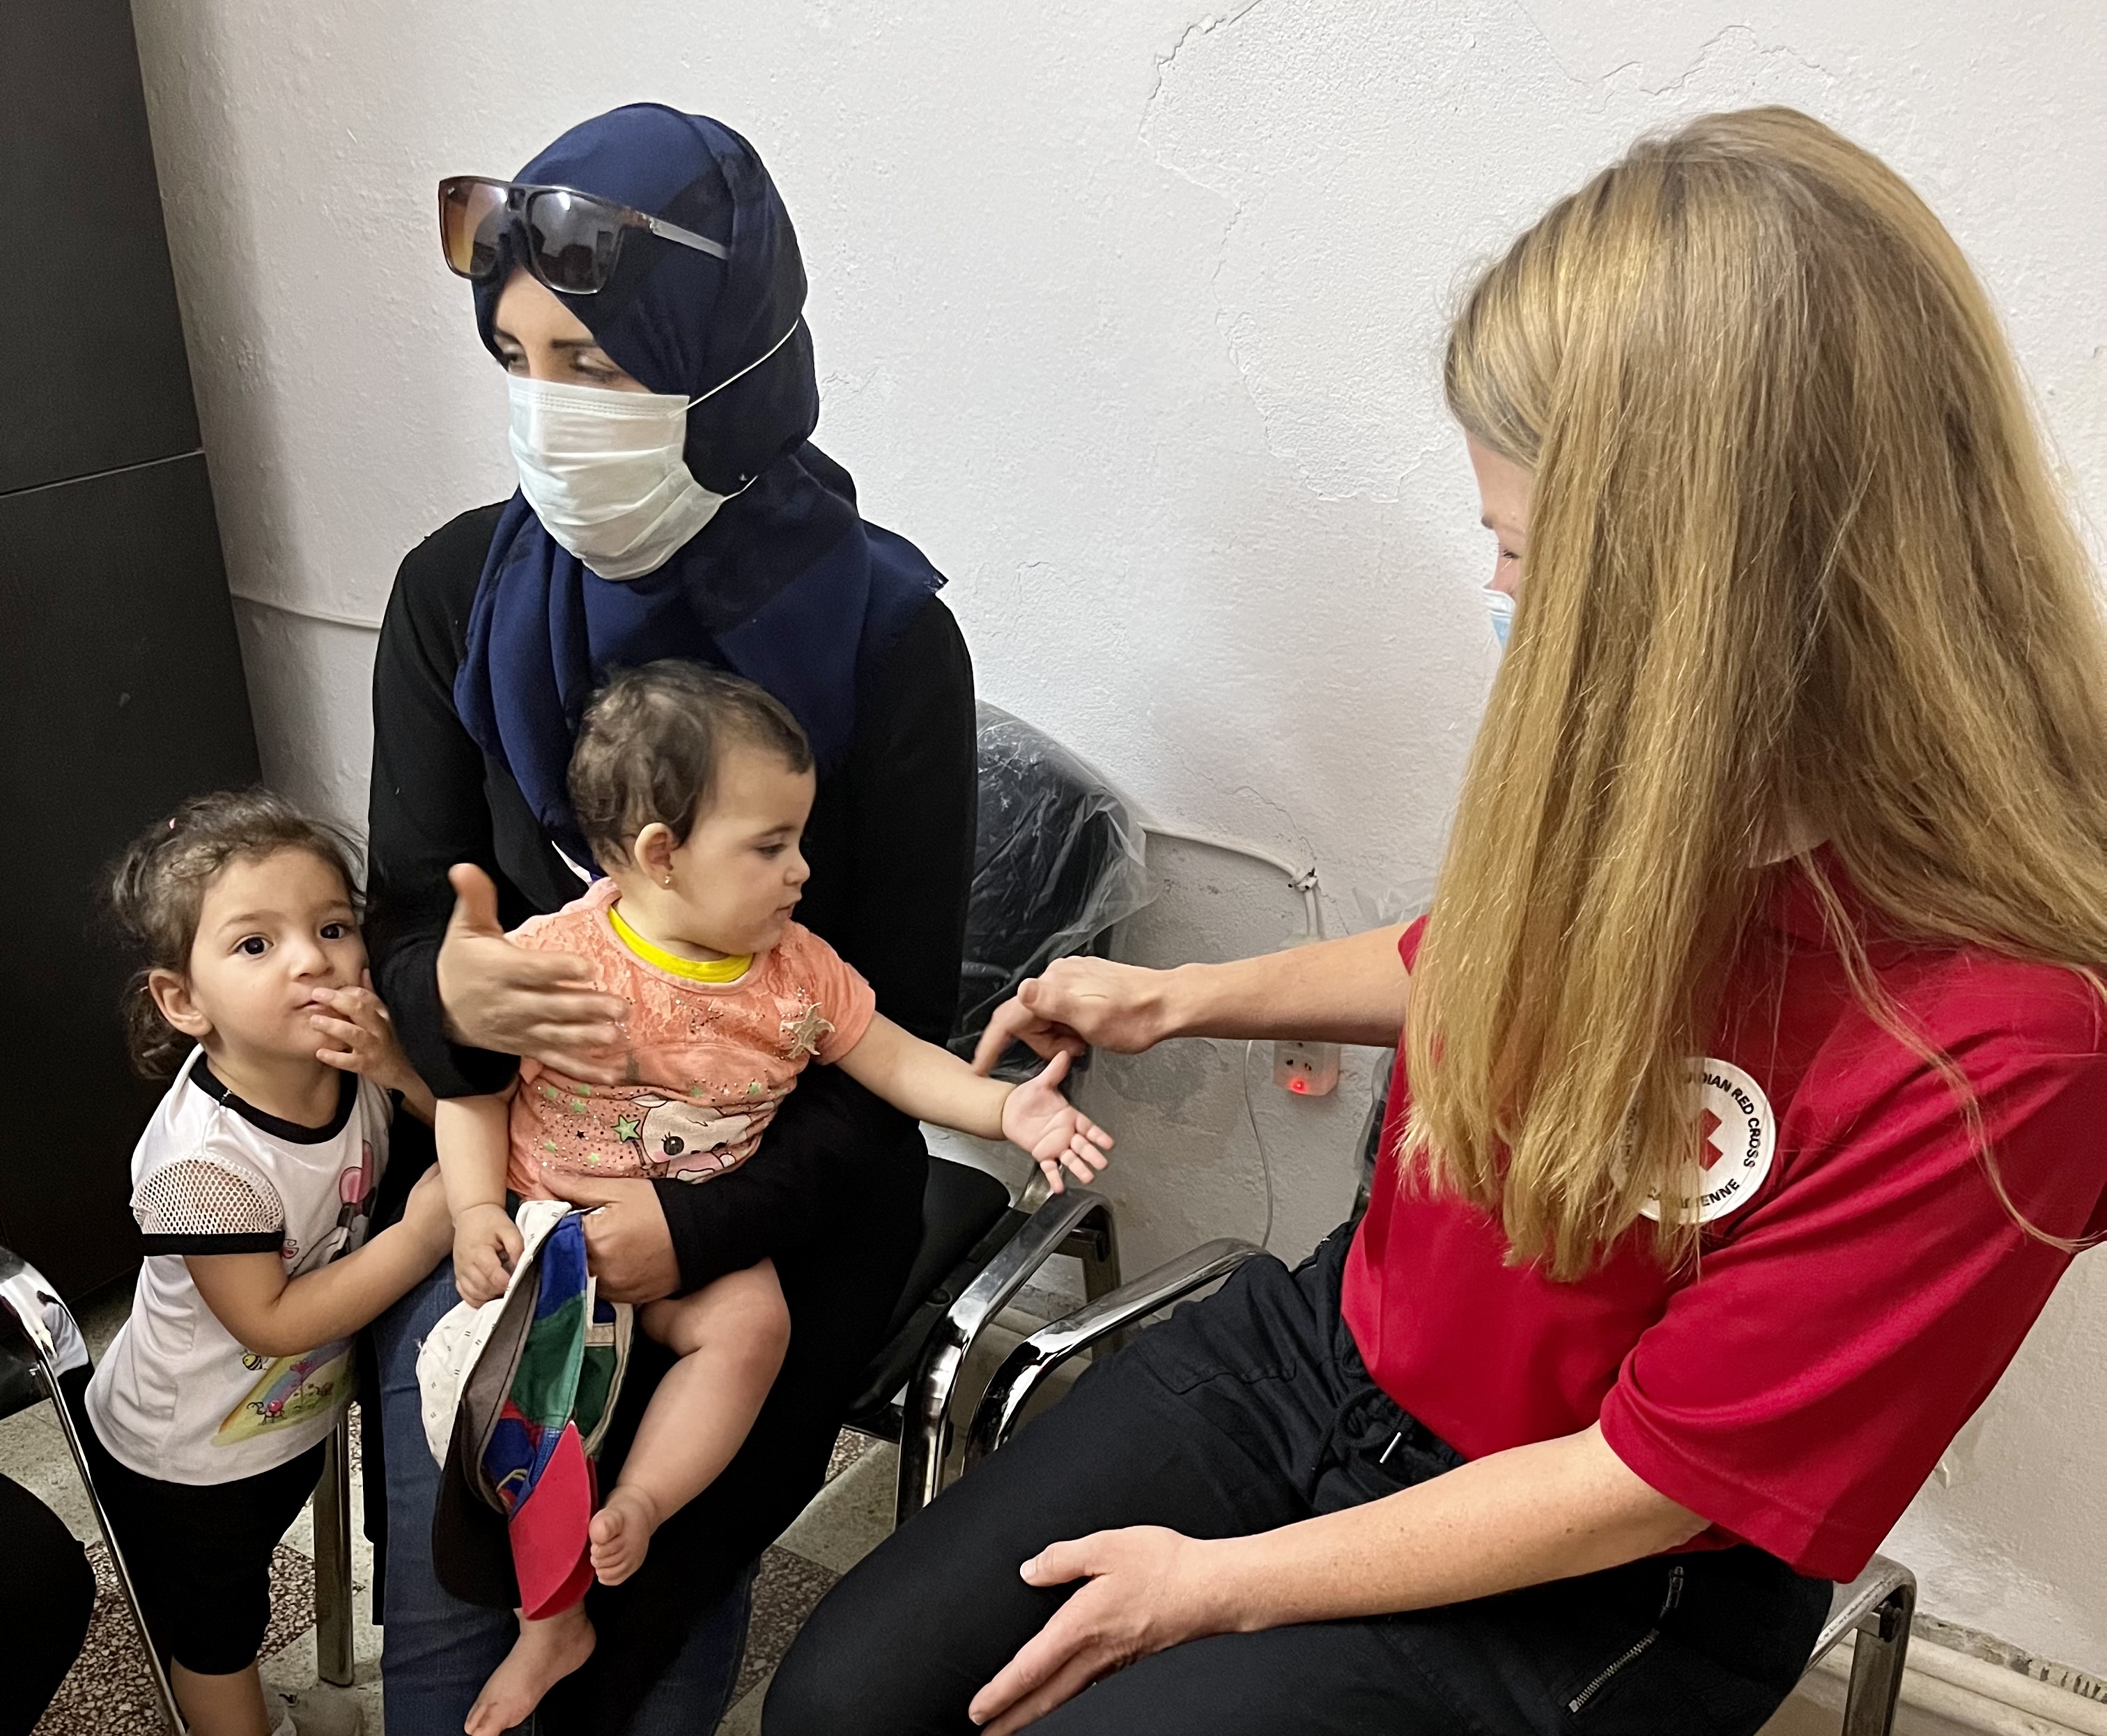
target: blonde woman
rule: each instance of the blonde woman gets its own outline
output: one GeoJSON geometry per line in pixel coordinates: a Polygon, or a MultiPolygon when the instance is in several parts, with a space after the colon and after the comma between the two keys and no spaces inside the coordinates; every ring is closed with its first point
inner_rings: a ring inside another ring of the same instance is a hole
{"type": "Polygon", "coordinates": [[[1705,119],[1633,150],[1543,216],[1476,283],[1452,330],[1444,380],[1500,550],[1493,590],[1519,603],[1429,919],[1410,928],[1243,963],[1156,972],[1078,960],[1028,985],[994,1035],[1135,1052],[1168,1037],[1296,1035],[1400,1044],[1385,1160],[1366,1216],[1292,1273],[1266,1260],[1139,1339],[850,1574],[823,1604],[775,1680],[769,1736],[1032,1728],[1058,1736],[1311,1732],[1754,1731],[1798,1677],[1835,1581],[1856,1574],[2015,1352],[2076,1249],[2107,1229],[2101,962],[2107,960],[2107,641],[2089,572],[1988,300],[1949,236],[1892,171],[1808,117],[1769,109],[1705,119]]]}

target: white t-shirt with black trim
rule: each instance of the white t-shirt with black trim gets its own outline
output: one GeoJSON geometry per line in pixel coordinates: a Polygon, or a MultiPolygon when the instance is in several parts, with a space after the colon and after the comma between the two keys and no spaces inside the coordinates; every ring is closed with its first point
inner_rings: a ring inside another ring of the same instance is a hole
{"type": "Polygon", "coordinates": [[[243,1101],[213,1074],[201,1049],[186,1061],[134,1150],[132,1208],[146,1250],[129,1318],[96,1368],[86,1399],[98,1436],[117,1460],[146,1477],[191,1485],[218,1484],[258,1474],[291,1460],[326,1436],[352,1394],[351,1343],[343,1339],[295,1357],[267,1357],[247,1351],[212,1312],[190,1277],[185,1256],[276,1252],[289,1281],[359,1246],[387,1154],[392,1102],[388,1092],[358,1076],[345,1074],[337,1110],[326,1127],[308,1128],[270,1115],[243,1101]]]}

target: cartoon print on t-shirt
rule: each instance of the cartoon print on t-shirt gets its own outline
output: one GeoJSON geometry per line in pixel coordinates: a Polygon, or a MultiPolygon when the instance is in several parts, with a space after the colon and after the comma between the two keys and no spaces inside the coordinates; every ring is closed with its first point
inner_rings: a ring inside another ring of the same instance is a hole
{"type": "Polygon", "coordinates": [[[218,1447],[242,1442],[304,1421],[336,1406],[347,1388],[351,1373],[351,1347],[339,1339],[297,1357],[280,1356],[265,1361],[248,1352],[242,1359],[245,1369],[260,1370],[260,1376],[243,1398],[222,1420],[210,1442],[218,1447]]]}
{"type": "Polygon", "coordinates": [[[786,1058],[794,1061],[802,1057],[818,1056],[820,1043],[836,1029],[816,1003],[805,1003],[798,1012],[782,1018],[780,1030],[785,1046],[786,1058]]]}
{"type": "MultiPolygon", "coordinates": [[[[259,1375],[241,1402],[223,1419],[211,1440],[215,1447],[239,1442],[303,1420],[336,1404],[350,1374],[350,1348],[340,1340],[299,1355],[267,1357],[245,1349],[241,1360],[244,1369],[259,1375]]],[[[375,1189],[376,1163],[371,1142],[362,1139],[358,1162],[339,1171],[335,1186],[339,1207],[335,1223],[317,1241],[309,1258],[300,1261],[298,1241],[289,1235],[281,1250],[281,1258],[310,1272],[330,1263],[348,1249],[362,1231],[375,1189]]]]}
{"type": "Polygon", "coordinates": [[[320,1245],[322,1264],[332,1260],[350,1244],[360,1220],[365,1217],[374,1190],[375,1160],[371,1143],[362,1140],[359,1164],[344,1169],[339,1174],[336,1188],[340,1207],[335,1223],[320,1245]]]}
{"type": "Polygon", "coordinates": [[[740,1148],[753,1119],[745,1115],[727,1115],[707,1105],[685,1103],[656,1097],[640,1097],[631,1100],[631,1107],[645,1111],[640,1125],[627,1115],[617,1123],[618,1132],[631,1129],[622,1136],[634,1142],[640,1152],[645,1173],[649,1177],[699,1181],[737,1166],[747,1154],[740,1148]]]}

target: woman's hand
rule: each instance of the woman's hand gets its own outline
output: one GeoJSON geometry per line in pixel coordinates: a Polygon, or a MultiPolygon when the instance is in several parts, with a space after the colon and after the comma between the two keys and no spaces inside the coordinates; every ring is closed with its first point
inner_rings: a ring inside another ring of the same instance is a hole
{"type": "Polygon", "coordinates": [[[602,1084],[622,1084],[627,1076],[620,1051],[628,1007],[621,998],[594,989],[587,962],[574,954],[530,951],[508,940],[498,917],[495,886],[482,868],[456,864],[448,875],[457,899],[437,961],[438,986],[449,1037],[457,1043],[493,1052],[533,1058],[573,1079],[602,1084]]]}
{"type": "Polygon", "coordinates": [[[608,1300],[640,1305],[670,1296],[681,1289],[681,1272],[667,1221],[652,1182],[641,1179],[596,1179],[544,1171],[543,1183],[553,1195],[587,1211],[583,1221],[590,1269],[598,1283],[598,1294],[608,1300]]]}
{"type": "Polygon", "coordinates": [[[310,1016],[310,1022],[322,1042],[316,1057],[333,1067],[361,1074],[382,1088],[399,1091],[410,1107],[428,1123],[432,1119],[434,1099],[402,1048],[386,1007],[374,991],[371,973],[365,972],[359,988],[317,989],[313,998],[325,1011],[310,1016]]]}
{"type": "Polygon", "coordinates": [[[1013,1040],[1022,1040],[1045,1059],[1062,1053],[1078,1057],[1090,1046],[1125,1054],[1141,1053],[1174,1032],[1170,1016],[1170,973],[1085,956],[1055,960],[1041,976],[1022,983],[1015,998],[996,1009],[977,1046],[973,1063],[975,1071],[988,1074],[1013,1040]]]}
{"type": "Polygon", "coordinates": [[[1113,1137],[1067,1101],[1058,1088],[1071,1063],[1066,1052],[1056,1054],[1038,1075],[1013,1089],[1004,1103],[1001,1120],[1003,1137],[1029,1153],[1044,1173],[1053,1192],[1064,1191],[1062,1172],[1064,1166],[1081,1182],[1092,1182],[1107,1161],[1100,1153],[1113,1147],[1113,1137]]]}
{"type": "Polygon", "coordinates": [[[1236,1627],[1219,1572],[1211,1571],[1213,1545],[1163,1527],[1136,1526],[1052,1545],[1020,1569],[1025,1581],[1035,1586],[1058,1586],[1085,1577],[1089,1580],[973,1699],[968,1716],[994,1736],[1003,1736],[1031,1724],[1097,1680],[1144,1657],[1176,1644],[1236,1627]]]}

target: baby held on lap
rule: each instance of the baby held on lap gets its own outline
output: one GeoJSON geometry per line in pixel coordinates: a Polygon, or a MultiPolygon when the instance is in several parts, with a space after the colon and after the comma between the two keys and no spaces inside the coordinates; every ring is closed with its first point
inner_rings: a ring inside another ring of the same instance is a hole
{"type": "MultiPolygon", "coordinates": [[[[617,676],[588,710],[571,765],[571,794],[581,829],[607,876],[562,913],[531,920],[512,936],[517,944],[583,956],[599,988],[630,1003],[628,1084],[609,1088],[568,1079],[529,1060],[506,1095],[442,1102],[437,1125],[439,1160],[455,1227],[454,1273],[463,1299],[478,1304],[502,1293],[523,1240],[504,1206],[505,1192],[548,1198],[547,1174],[666,1178],[701,1182],[756,1158],[768,1124],[810,1060],[835,1065],[908,1115],[1022,1146],[1059,1187],[1062,1165],[1087,1180],[1113,1142],[1061,1096],[1065,1056],[1022,1087],[982,1078],[947,1051],[915,1038],[877,1012],[869,985],[824,942],[793,919],[808,871],[798,846],[816,788],[811,750],[791,714],[759,688],[697,664],[666,661],[617,676]]],[[[790,1321],[772,1263],[768,1261],[639,1311],[639,1324],[679,1357],[652,1396],[618,1480],[591,1524],[591,1562],[600,1582],[613,1585],[637,1571],[657,1528],[722,1472],[751,1429],[784,1359],[790,1321]]],[[[522,1626],[514,1649],[484,1688],[467,1722],[468,1736],[494,1736],[526,1720],[546,1690],[591,1652],[594,1634],[582,1603],[522,1626]]]]}

